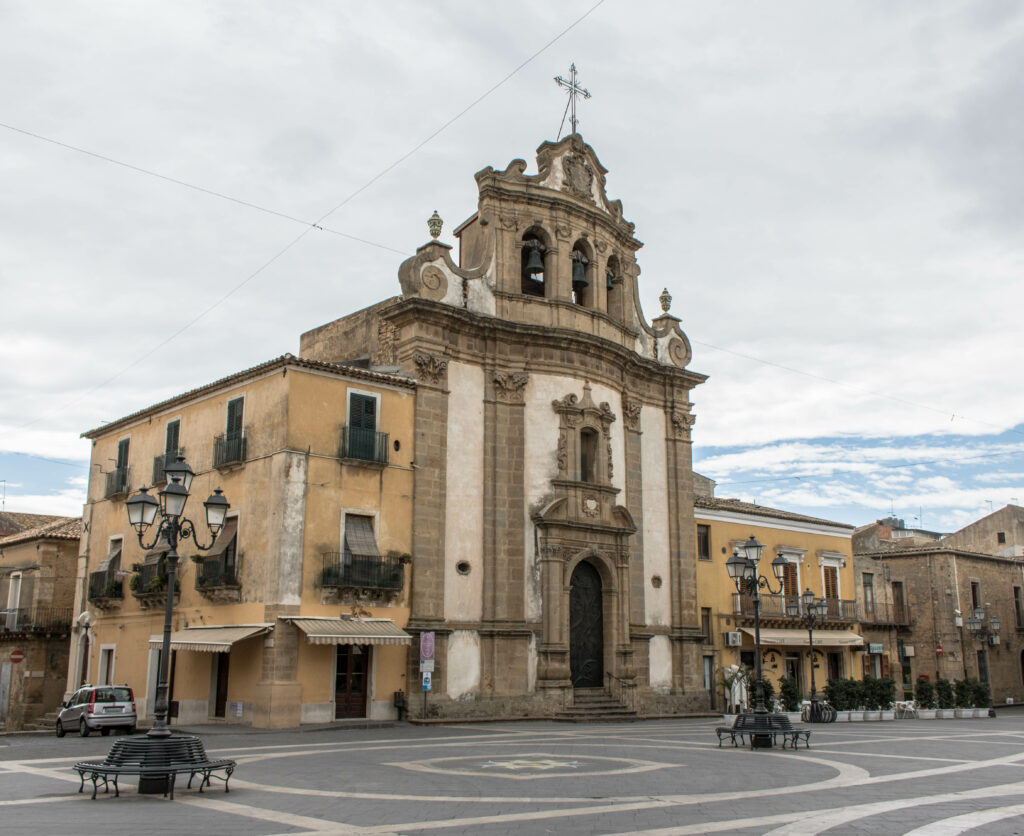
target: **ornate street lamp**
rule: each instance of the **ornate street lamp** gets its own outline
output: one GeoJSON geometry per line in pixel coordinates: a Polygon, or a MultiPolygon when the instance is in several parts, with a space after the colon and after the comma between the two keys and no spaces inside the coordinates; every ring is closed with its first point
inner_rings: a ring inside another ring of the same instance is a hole
{"type": "Polygon", "coordinates": [[[824,620],[829,606],[824,598],[816,599],[814,593],[808,588],[799,598],[793,597],[787,601],[786,608],[787,613],[790,617],[797,618],[807,626],[809,637],[809,650],[811,685],[811,701],[810,722],[824,722],[820,698],[816,690],[814,667],[813,629],[816,624],[824,620]]]}
{"type": "MultiPolygon", "coordinates": [[[[758,572],[758,566],[764,547],[752,534],[742,547],[743,556],[738,548],[726,563],[728,574],[733,580],[738,594],[750,596],[754,610],[755,632],[755,690],[756,704],[753,714],[758,715],[768,714],[764,699],[760,633],[760,589],[765,589],[771,594],[777,594],[772,588],[770,580],[758,572]]],[[[779,583],[779,592],[782,592],[784,572],[787,562],[780,553],[772,563],[773,574],[779,583]]],[[[772,736],[768,734],[754,734],[752,741],[752,748],[768,748],[772,746],[772,736]]]]}
{"type": "MultiPolygon", "coordinates": [[[[986,624],[986,609],[982,607],[976,607],[972,616],[965,620],[965,625],[972,636],[982,644],[979,652],[985,661],[985,682],[989,683],[987,648],[988,644],[995,645],[999,643],[999,633],[1001,626],[1001,621],[998,616],[994,615],[989,616],[986,624]]],[[[992,693],[989,685],[989,709],[992,710],[992,693]]],[[[979,668],[979,679],[981,672],[979,668]]]]}
{"type": "Polygon", "coordinates": [[[155,723],[146,736],[157,739],[169,737],[172,733],[168,726],[168,690],[170,643],[176,571],[178,561],[177,546],[180,539],[192,539],[199,551],[210,551],[224,523],[229,504],[218,487],[204,503],[207,526],[211,534],[211,541],[206,546],[199,542],[194,524],[183,515],[194,473],[181,455],[176,462],[166,467],[167,484],[159,493],[159,502],[148,493],[149,489],[144,486],[126,502],[129,521],[136,531],[140,545],[147,551],[152,549],[162,537],[166,540],[169,550],[166,556],[167,589],[156,701],[154,709],[155,723]],[[155,523],[158,510],[162,516],[151,543],[144,543],[145,532],[155,523]]]}

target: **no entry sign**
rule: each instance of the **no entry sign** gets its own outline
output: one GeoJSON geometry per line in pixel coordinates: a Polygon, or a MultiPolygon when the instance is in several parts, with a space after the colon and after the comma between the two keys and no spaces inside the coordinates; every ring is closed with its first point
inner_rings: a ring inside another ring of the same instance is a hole
{"type": "Polygon", "coordinates": [[[24,655],[23,651],[19,650],[13,650],[10,654],[10,661],[13,663],[19,663],[24,660],[24,655]]]}

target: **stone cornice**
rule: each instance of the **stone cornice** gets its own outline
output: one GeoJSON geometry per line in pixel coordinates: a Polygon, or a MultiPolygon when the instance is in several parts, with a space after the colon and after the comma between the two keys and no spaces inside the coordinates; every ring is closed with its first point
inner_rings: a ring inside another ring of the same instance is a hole
{"type": "MultiPolygon", "coordinates": [[[[622,373],[616,377],[608,376],[600,382],[621,390],[623,380],[642,376],[660,383],[670,378],[688,390],[708,380],[708,376],[686,369],[667,365],[640,356],[633,350],[603,338],[573,330],[509,321],[482,315],[426,299],[412,297],[404,299],[382,312],[382,317],[401,326],[418,322],[441,326],[469,335],[503,341],[528,343],[531,347],[565,349],[569,343],[577,354],[590,354],[606,362],[614,361],[622,373]]],[[[450,344],[438,345],[432,350],[446,352],[449,359],[479,363],[479,355],[461,352],[450,344]]],[[[536,360],[526,368],[529,373],[544,368],[544,363],[536,360]]],[[[420,350],[425,350],[425,343],[420,343],[420,350]]]]}

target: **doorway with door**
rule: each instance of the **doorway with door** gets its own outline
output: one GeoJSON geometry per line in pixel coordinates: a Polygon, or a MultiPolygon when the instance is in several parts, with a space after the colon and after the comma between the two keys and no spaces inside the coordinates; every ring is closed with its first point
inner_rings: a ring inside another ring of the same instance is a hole
{"type": "Polygon", "coordinates": [[[371,647],[367,645],[338,645],[336,653],[335,686],[335,719],[362,718],[367,716],[368,683],[370,669],[371,647]]]}

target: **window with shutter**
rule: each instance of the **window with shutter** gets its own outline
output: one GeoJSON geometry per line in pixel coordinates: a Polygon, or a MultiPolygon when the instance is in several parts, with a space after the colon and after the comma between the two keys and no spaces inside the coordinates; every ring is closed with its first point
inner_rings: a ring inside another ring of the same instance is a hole
{"type": "Polygon", "coordinates": [[[350,392],[349,401],[349,414],[347,456],[368,461],[374,461],[378,459],[376,454],[377,432],[377,402],[375,397],[350,392]]]}
{"type": "Polygon", "coordinates": [[[176,460],[177,452],[179,448],[179,435],[180,423],[177,419],[168,423],[166,428],[165,445],[165,458],[168,463],[172,463],[176,460]]]}
{"type": "Polygon", "coordinates": [[[238,438],[242,433],[244,398],[237,398],[228,402],[227,409],[226,435],[230,439],[238,438]]]}

